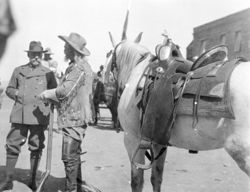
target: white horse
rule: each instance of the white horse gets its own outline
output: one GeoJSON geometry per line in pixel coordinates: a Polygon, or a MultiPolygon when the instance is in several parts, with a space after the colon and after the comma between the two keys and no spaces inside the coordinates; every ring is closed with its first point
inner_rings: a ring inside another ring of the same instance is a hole
{"type": "MultiPolygon", "coordinates": [[[[250,177],[250,86],[250,77],[249,73],[250,69],[250,62],[243,62],[236,66],[231,75],[229,82],[229,91],[232,108],[236,119],[199,117],[196,131],[192,126],[193,120],[192,116],[186,115],[177,115],[176,120],[171,135],[169,143],[174,146],[180,148],[196,150],[200,151],[224,148],[228,153],[236,162],[242,171],[243,171],[250,177]],[[202,134],[197,134],[197,128],[202,134]]],[[[145,150],[140,150],[134,155],[141,140],[140,119],[140,112],[137,106],[136,94],[137,86],[141,79],[143,73],[148,65],[152,55],[150,54],[148,49],[136,43],[124,40],[114,48],[111,64],[115,65],[116,75],[120,92],[120,98],[118,108],[118,115],[121,126],[124,131],[124,143],[129,157],[131,161],[131,187],[133,192],[141,192],[143,187],[143,170],[138,168],[133,162],[145,164],[145,150]]],[[[154,161],[152,168],[151,181],[154,192],[160,192],[165,159],[166,155],[166,150],[158,159],[154,161]]],[[[159,153],[161,146],[154,144],[153,149],[155,154],[159,153]]]]}

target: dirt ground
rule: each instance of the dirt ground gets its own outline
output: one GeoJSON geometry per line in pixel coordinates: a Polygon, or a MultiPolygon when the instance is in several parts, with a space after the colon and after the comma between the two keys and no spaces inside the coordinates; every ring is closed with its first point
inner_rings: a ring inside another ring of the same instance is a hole
{"type": "MultiPolygon", "coordinates": [[[[199,154],[191,154],[186,150],[169,147],[168,152],[167,159],[165,163],[164,177],[162,187],[162,192],[246,192],[250,191],[250,187],[249,178],[238,168],[236,164],[223,149],[197,153],[199,154]]],[[[103,192],[126,192],[131,191],[130,186],[130,164],[123,143],[123,132],[118,133],[106,127],[110,124],[110,112],[106,109],[101,109],[101,116],[100,127],[89,127],[86,136],[82,145],[83,150],[88,152],[82,156],[82,160],[85,161],[82,165],[83,179],[98,188],[103,192]]],[[[64,176],[65,178],[64,168],[61,159],[61,135],[54,132],[53,147],[52,172],[45,184],[44,192],[53,192],[64,191],[64,176]]],[[[0,111],[0,181],[3,180],[5,168],[5,150],[4,148],[6,136],[10,128],[9,117],[12,104],[11,99],[4,98],[2,109],[0,111]]],[[[27,187],[29,167],[29,152],[25,144],[19,157],[16,169],[14,180],[14,192],[28,192],[31,190],[27,187]]],[[[151,192],[152,188],[150,182],[150,170],[145,171],[145,179],[144,192],[151,192]]],[[[39,169],[39,174],[38,181],[45,169],[46,148],[39,169]]]]}

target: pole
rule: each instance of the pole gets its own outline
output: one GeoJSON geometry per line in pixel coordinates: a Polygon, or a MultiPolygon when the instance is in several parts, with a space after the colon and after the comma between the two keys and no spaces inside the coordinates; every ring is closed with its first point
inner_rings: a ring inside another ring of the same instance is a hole
{"type": "Polygon", "coordinates": [[[40,192],[46,180],[50,174],[51,170],[52,151],[52,146],[53,132],[54,116],[54,105],[52,104],[50,104],[50,117],[48,133],[47,150],[46,167],[46,171],[43,173],[41,181],[36,191],[36,192],[40,192]]]}

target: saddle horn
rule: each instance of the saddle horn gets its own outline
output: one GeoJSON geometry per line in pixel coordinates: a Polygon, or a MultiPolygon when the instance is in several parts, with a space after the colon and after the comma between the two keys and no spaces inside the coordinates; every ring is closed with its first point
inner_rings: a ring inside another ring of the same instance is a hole
{"type": "Polygon", "coordinates": [[[109,35],[113,48],[115,48],[116,44],[114,39],[110,31],[109,32],[108,31],[109,35]]]}
{"type": "Polygon", "coordinates": [[[142,36],[143,32],[140,32],[134,41],[136,43],[140,43],[142,36]]]}

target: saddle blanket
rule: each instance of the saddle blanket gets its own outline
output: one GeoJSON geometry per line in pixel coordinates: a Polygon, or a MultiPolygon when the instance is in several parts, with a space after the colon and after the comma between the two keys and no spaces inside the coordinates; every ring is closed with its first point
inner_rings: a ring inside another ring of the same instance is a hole
{"type": "Polygon", "coordinates": [[[235,60],[224,62],[221,61],[213,63],[197,69],[192,76],[192,77],[185,87],[182,97],[177,108],[177,115],[194,115],[194,102],[198,95],[197,108],[197,116],[222,117],[226,118],[235,119],[234,114],[231,106],[229,90],[229,82],[230,76],[235,66],[239,63],[240,59],[235,59],[235,60]]]}

